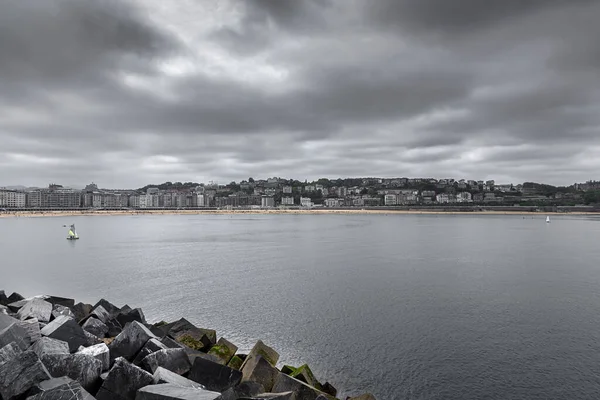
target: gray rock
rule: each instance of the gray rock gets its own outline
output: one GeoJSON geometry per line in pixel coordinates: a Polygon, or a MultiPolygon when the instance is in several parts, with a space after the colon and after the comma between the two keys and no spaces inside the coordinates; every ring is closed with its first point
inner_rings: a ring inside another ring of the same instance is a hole
{"type": "Polygon", "coordinates": [[[221,394],[220,400],[236,400],[240,398],[247,397],[252,397],[265,392],[264,387],[260,384],[256,382],[243,382],[238,385],[227,390],[221,394]]]}
{"type": "Polygon", "coordinates": [[[28,333],[30,337],[32,342],[35,342],[41,338],[41,329],[39,321],[35,318],[31,319],[28,319],[24,321],[20,321],[18,324],[25,329],[28,333]]]}
{"type": "Polygon", "coordinates": [[[19,354],[14,358],[5,362],[0,365],[0,396],[7,400],[25,393],[33,386],[38,383],[45,380],[50,379],[50,375],[42,363],[33,351],[26,351],[19,354]]]}
{"type": "Polygon", "coordinates": [[[96,396],[97,400],[134,400],[136,397],[136,392],[140,389],[153,383],[153,376],[142,369],[128,362],[121,357],[115,360],[115,363],[102,385],[96,396]]]}
{"type": "Polygon", "coordinates": [[[203,358],[197,357],[189,373],[188,378],[202,385],[209,390],[223,392],[239,384],[241,380],[242,376],[241,372],[215,362],[203,358]]]}
{"type": "Polygon", "coordinates": [[[104,323],[105,323],[112,318],[109,312],[102,306],[97,306],[99,307],[94,308],[90,315],[90,317],[95,317],[99,320],[104,323]]]}
{"type": "Polygon", "coordinates": [[[181,376],[177,374],[162,367],[158,367],[153,375],[154,384],[158,384],[167,383],[182,387],[199,388],[203,388],[203,386],[195,382],[181,376]]]}
{"type": "Polygon", "coordinates": [[[0,331],[0,347],[3,347],[13,342],[15,342],[22,350],[26,350],[31,344],[31,338],[28,332],[18,323],[14,323],[0,331]]]}
{"type": "Polygon", "coordinates": [[[241,369],[243,370],[245,364],[252,360],[254,357],[261,356],[267,361],[274,367],[277,363],[279,359],[279,354],[275,350],[270,347],[266,345],[259,339],[250,352],[242,365],[241,369]]]}
{"type": "Polygon", "coordinates": [[[144,314],[140,308],[130,310],[126,311],[122,310],[116,317],[117,321],[123,326],[124,326],[128,323],[135,321],[139,322],[146,325],[146,320],[144,314]]]}
{"type": "Polygon", "coordinates": [[[0,349],[0,364],[1,364],[15,358],[17,355],[22,353],[22,351],[19,347],[15,342],[13,342],[1,348],[0,349]]]}
{"type": "Polygon", "coordinates": [[[56,318],[62,315],[70,317],[74,319],[76,318],[76,317],[72,310],[69,308],[65,306],[58,304],[54,304],[56,305],[53,305],[52,315],[55,319],[56,318]]]}
{"type": "Polygon", "coordinates": [[[119,357],[123,357],[129,361],[133,360],[136,354],[143,348],[147,341],[153,338],[157,338],[145,326],[136,321],[134,321],[127,326],[111,343],[109,346],[110,351],[111,361],[119,357]]]}
{"type": "Polygon", "coordinates": [[[136,397],[136,400],[214,400],[219,398],[220,393],[203,389],[197,388],[182,387],[170,384],[160,384],[158,385],[153,385],[145,387],[139,390],[136,397]]]}
{"type": "Polygon", "coordinates": [[[7,301],[8,299],[4,291],[5,290],[0,290],[0,305],[5,305],[9,303],[7,301]]]}
{"type": "Polygon", "coordinates": [[[76,381],[68,377],[65,376],[57,378],[52,378],[48,380],[43,381],[35,385],[29,390],[28,395],[32,396],[42,392],[45,392],[60,386],[71,383],[76,381]]]}
{"type": "Polygon", "coordinates": [[[95,309],[100,306],[102,306],[108,313],[112,315],[115,315],[121,310],[113,304],[104,299],[102,299],[92,307],[95,309]]]}
{"type": "Polygon", "coordinates": [[[208,329],[199,328],[183,318],[175,322],[160,327],[161,330],[165,331],[168,335],[177,340],[196,350],[200,350],[202,348],[208,348],[216,343],[216,331],[208,329]],[[190,345],[191,341],[200,342],[196,345],[190,345]],[[186,337],[188,338],[187,343],[186,342],[186,337]]]}
{"type": "Polygon", "coordinates": [[[51,354],[69,354],[69,347],[68,343],[60,340],[54,339],[47,337],[43,337],[31,346],[30,350],[34,351],[39,358],[44,362],[44,356],[51,354]]]}
{"type": "Polygon", "coordinates": [[[375,396],[369,393],[366,393],[359,396],[354,397],[350,397],[349,400],[376,400],[375,396]]]}
{"type": "Polygon", "coordinates": [[[150,354],[143,359],[141,364],[143,368],[152,373],[154,373],[158,367],[162,367],[166,369],[181,375],[185,374],[191,369],[191,364],[187,354],[184,349],[163,349],[150,354]]]}
{"type": "Polygon", "coordinates": [[[295,400],[296,398],[294,392],[286,392],[284,393],[262,393],[255,396],[249,397],[241,397],[237,400],[295,400]]]}
{"type": "Polygon", "coordinates": [[[58,305],[63,306],[69,308],[73,307],[75,305],[75,301],[74,299],[55,296],[45,296],[45,300],[52,304],[54,306],[58,305]]]}
{"type": "Polygon", "coordinates": [[[83,354],[91,356],[100,361],[102,365],[102,371],[106,371],[110,368],[110,364],[109,347],[104,343],[102,343],[78,350],[78,354],[83,354]]]}
{"type": "Polygon", "coordinates": [[[17,319],[9,315],[5,314],[0,314],[0,330],[2,330],[6,328],[14,323],[18,323],[21,322],[17,319]]]}
{"type": "Polygon", "coordinates": [[[317,397],[325,394],[303,382],[287,375],[282,373],[279,373],[274,386],[271,392],[275,393],[294,392],[296,400],[316,400],[317,397]]]}
{"type": "Polygon", "coordinates": [[[24,320],[30,318],[35,318],[40,321],[45,322],[49,322],[51,318],[52,314],[52,304],[44,300],[37,298],[31,300],[26,302],[19,310],[17,315],[20,320],[24,320]]]}
{"type": "Polygon", "coordinates": [[[141,366],[144,358],[150,354],[160,350],[169,348],[162,343],[162,342],[157,339],[151,338],[153,339],[148,340],[142,349],[138,353],[133,361],[133,365],[141,366]]]}
{"type": "Polygon", "coordinates": [[[260,383],[264,387],[266,392],[271,392],[277,378],[280,373],[279,370],[274,367],[265,359],[260,355],[249,359],[242,369],[242,381],[252,381],[260,383]]]}
{"type": "Polygon", "coordinates": [[[235,354],[238,349],[239,348],[224,338],[220,338],[216,345],[213,346],[208,352],[208,354],[212,355],[218,358],[220,363],[223,365],[227,365],[228,363],[235,354]]]}
{"type": "Polygon", "coordinates": [[[7,299],[7,302],[8,304],[16,302],[22,300],[24,300],[24,297],[18,293],[17,292],[13,292],[7,299]]]}
{"type": "Polygon", "coordinates": [[[33,396],[27,398],[27,400],[95,400],[93,396],[84,389],[78,382],[71,381],[41,392],[33,396]]]}
{"type": "Polygon", "coordinates": [[[166,336],[161,339],[160,338],[160,342],[164,344],[166,347],[171,348],[181,348],[186,347],[173,339],[167,336],[166,336]]]}
{"type": "Polygon", "coordinates": [[[49,323],[41,331],[42,335],[67,342],[69,345],[70,352],[75,352],[81,345],[85,346],[89,341],[83,330],[74,319],[66,316],[60,316],[49,323]]]}
{"type": "Polygon", "coordinates": [[[144,323],[145,326],[155,335],[160,338],[163,338],[165,335],[163,331],[157,327],[152,324],[144,323]]]}
{"type": "Polygon", "coordinates": [[[109,329],[108,334],[107,332],[106,337],[115,337],[119,335],[123,330],[123,328],[119,323],[119,322],[114,319],[112,319],[108,321],[107,320],[106,324],[109,329]]]}
{"type": "Polygon", "coordinates": [[[321,390],[325,393],[335,397],[337,394],[337,390],[333,385],[328,382],[326,382],[326,383],[322,385],[321,390]]]}
{"type": "Polygon", "coordinates": [[[0,314],[3,314],[8,315],[9,311],[8,307],[5,306],[0,304],[0,314]]]}
{"type": "Polygon", "coordinates": [[[80,302],[76,304],[72,307],[70,307],[73,312],[75,316],[76,321],[80,321],[84,319],[89,316],[93,308],[91,304],[85,304],[80,302]]]}
{"type": "Polygon", "coordinates": [[[83,331],[87,339],[86,347],[87,346],[92,346],[97,344],[104,343],[101,339],[91,333],[88,332],[84,330],[85,331],[83,331]]]}
{"type": "Polygon", "coordinates": [[[66,376],[79,382],[83,388],[89,391],[96,389],[99,382],[102,371],[102,362],[90,355],[79,353],[73,354],[49,354],[44,356],[43,362],[52,377],[56,378],[66,376]]]}

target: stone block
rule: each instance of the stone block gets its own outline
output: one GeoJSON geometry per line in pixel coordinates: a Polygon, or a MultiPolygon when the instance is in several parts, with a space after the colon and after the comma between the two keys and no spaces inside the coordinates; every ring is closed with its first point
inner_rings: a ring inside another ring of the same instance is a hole
{"type": "Polygon", "coordinates": [[[123,330],[123,328],[117,320],[113,319],[112,319],[108,321],[107,320],[106,325],[109,329],[106,335],[106,337],[115,337],[119,335],[123,330]]]}
{"type": "Polygon", "coordinates": [[[51,376],[56,378],[66,376],[80,383],[82,387],[88,391],[95,391],[100,382],[100,375],[102,372],[102,362],[91,355],[79,353],[73,354],[49,354],[44,356],[43,362],[51,376]]]}
{"type": "Polygon", "coordinates": [[[0,314],[3,314],[8,315],[9,311],[8,307],[5,306],[0,304],[0,314]]]}
{"type": "Polygon", "coordinates": [[[52,304],[54,306],[58,305],[69,308],[73,307],[75,305],[75,301],[74,299],[55,296],[46,296],[45,300],[52,304]]]}
{"type": "Polygon", "coordinates": [[[234,355],[228,363],[227,366],[228,366],[233,369],[238,370],[240,370],[243,363],[243,361],[239,356],[235,355],[234,355]]]}
{"type": "Polygon", "coordinates": [[[2,330],[15,323],[19,323],[20,321],[12,316],[5,314],[0,314],[0,330],[2,330]]]}
{"type": "Polygon", "coordinates": [[[14,323],[0,331],[0,347],[3,347],[13,342],[17,344],[21,350],[26,350],[31,344],[31,338],[28,332],[18,323],[14,323]]]}
{"type": "Polygon", "coordinates": [[[25,329],[28,333],[30,337],[32,342],[35,342],[41,338],[41,323],[35,318],[31,318],[33,319],[29,319],[19,322],[18,324],[25,329]]]}
{"type": "Polygon", "coordinates": [[[91,317],[86,320],[82,326],[83,329],[88,332],[99,338],[104,338],[109,330],[108,326],[100,320],[93,317],[91,317]]]}
{"type": "Polygon", "coordinates": [[[318,389],[321,390],[321,385],[319,381],[315,377],[313,373],[307,364],[305,364],[295,369],[292,373],[289,374],[290,376],[308,384],[309,385],[318,389]]]}
{"type": "Polygon", "coordinates": [[[93,309],[95,309],[100,306],[102,306],[108,313],[112,315],[115,315],[121,310],[113,304],[108,301],[104,299],[100,299],[93,307],[93,309]]]}
{"type": "Polygon", "coordinates": [[[32,351],[26,351],[19,354],[14,358],[5,362],[0,365],[0,396],[4,399],[8,400],[21,395],[28,391],[31,387],[43,381],[52,378],[36,354],[32,351]]]}
{"type": "Polygon", "coordinates": [[[162,367],[158,367],[153,375],[154,384],[158,384],[167,383],[182,387],[203,388],[203,386],[197,383],[177,374],[162,367]]]}
{"type": "Polygon", "coordinates": [[[353,397],[349,397],[348,400],[376,400],[375,396],[369,393],[366,393],[359,396],[353,397]]]}
{"type": "Polygon", "coordinates": [[[191,369],[191,364],[187,354],[184,349],[163,349],[150,354],[143,359],[141,364],[143,368],[152,373],[154,373],[158,367],[162,367],[166,369],[181,375],[185,374],[191,369]]]}
{"type": "Polygon", "coordinates": [[[224,338],[220,338],[216,345],[212,346],[208,352],[208,354],[212,355],[218,358],[220,363],[226,366],[239,348],[224,338]]]}
{"type": "MultiPolygon", "coordinates": [[[[260,340],[254,345],[243,364],[248,363],[251,359],[260,355],[274,367],[277,363],[280,356],[275,350],[270,347],[266,345],[260,340]]],[[[242,369],[245,367],[242,365],[242,369]]]]}
{"type": "Polygon", "coordinates": [[[66,316],[59,316],[59,317],[47,324],[41,331],[41,335],[67,342],[69,345],[70,352],[75,352],[81,345],[86,346],[88,343],[88,339],[82,328],[77,323],[74,319],[66,316]]]}
{"type": "Polygon", "coordinates": [[[24,300],[24,297],[18,293],[17,292],[13,292],[7,299],[7,302],[8,304],[23,300],[24,300]]]}
{"type": "Polygon", "coordinates": [[[145,326],[136,321],[134,321],[127,326],[109,345],[111,361],[117,358],[122,357],[130,361],[134,359],[136,354],[143,348],[147,341],[153,338],[156,339],[156,336],[151,333],[145,326]]]}
{"type": "Polygon", "coordinates": [[[262,393],[255,396],[249,397],[241,397],[237,400],[295,400],[296,398],[294,392],[286,392],[282,393],[262,393]]]}
{"type": "Polygon", "coordinates": [[[128,323],[135,321],[139,322],[146,325],[146,320],[144,314],[140,308],[136,308],[128,311],[123,312],[123,311],[119,312],[116,317],[117,321],[123,326],[124,326],[128,323]]]}
{"type": "Polygon", "coordinates": [[[0,290],[0,305],[5,306],[8,304],[8,297],[6,295],[4,290],[0,290]]]}
{"type": "Polygon", "coordinates": [[[222,393],[219,400],[238,400],[239,398],[256,396],[257,395],[265,392],[264,387],[260,384],[256,382],[242,382],[238,385],[230,388],[222,393]]]}
{"type": "Polygon", "coordinates": [[[160,338],[163,338],[165,335],[163,331],[158,327],[152,324],[144,323],[145,326],[156,336],[160,338]]]}
{"type": "Polygon", "coordinates": [[[242,376],[241,372],[215,362],[203,358],[197,357],[189,373],[188,378],[202,385],[209,390],[223,392],[230,388],[239,384],[241,380],[242,376]]]}
{"type": "Polygon", "coordinates": [[[153,338],[149,340],[144,346],[137,354],[133,361],[133,365],[141,366],[143,359],[150,354],[160,350],[166,349],[169,347],[165,346],[160,340],[153,338]]]}
{"type": "Polygon", "coordinates": [[[104,343],[100,343],[92,346],[81,349],[78,352],[78,354],[83,354],[91,356],[100,361],[102,366],[102,371],[107,371],[110,367],[110,359],[109,350],[108,346],[104,343]]]}
{"type": "Polygon", "coordinates": [[[122,357],[118,357],[113,366],[108,374],[96,396],[96,400],[134,400],[136,397],[136,392],[140,389],[153,383],[153,376],[142,369],[130,363],[122,357]]]}
{"type": "Polygon", "coordinates": [[[1,364],[15,358],[17,355],[22,353],[22,351],[19,347],[15,342],[6,345],[1,348],[0,349],[0,364],[1,364]]]}
{"type": "Polygon", "coordinates": [[[50,389],[42,391],[33,396],[27,398],[27,400],[95,400],[93,396],[89,393],[76,381],[71,381],[54,387],[50,389]]]}
{"type": "Polygon", "coordinates": [[[271,391],[272,393],[295,392],[295,400],[315,400],[320,394],[329,397],[315,388],[301,381],[280,372],[271,391]]]}
{"type": "Polygon", "coordinates": [[[49,322],[51,318],[52,314],[52,304],[46,301],[39,298],[35,298],[28,301],[21,307],[17,313],[18,318],[21,320],[25,320],[31,318],[35,318],[39,321],[44,322],[49,322]]]}
{"type": "Polygon", "coordinates": [[[94,308],[90,314],[90,317],[94,317],[104,323],[111,319],[111,315],[103,306],[99,306],[95,308],[94,308]]]}
{"type": "Polygon", "coordinates": [[[183,348],[184,346],[182,344],[167,336],[166,336],[159,340],[167,347],[170,348],[183,348]]]}
{"type": "Polygon", "coordinates": [[[52,378],[48,380],[43,381],[35,385],[28,391],[28,396],[32,396],[42,392],[48,391],[57,387],[74,382],[77,382],[72,379],[68,377],[64,376],[57,378],[52,378]]]}
{"type": "Polygon", "coordinates": [[[84,330],[84,333],[87,339],[86,347],[87,346],[92,346],[97,344],[104,343],[103,340],[92,334],[84,330]]]}
{"type": "Polygon", "coordinates": [[[79,302],[72,307],[70,307],[73,312],[75,316],[76,321],[80,321],[84,319],[90,315],[92,311],[93,307],[92,305],[79,302]]]}
{"type": "Polygon", "coordinates": [[[200,350],[203,348],[207,348],[215,344],[216,344],[216,331],[207,329],[198,328],[184,318],[160,328],[168,333],[168,335],[187,346],[196,350],[200,350]]]}
{"type": "Polygon", "coordinates": [[[329,395],[334,397],[337,396],[337,390],[333,385],[328,382],[325,382],[320,389],[325,393],[329,395]]]}
{"type": "Polygon", "coordinates": [[[76,319],[76,317],[73,311],[69,308],[65,306],[58,304],[54,304],[53,307],[52,314],[53,318],[56,318],[62,315],[70,317],[74,319],[76,319]]]}
{"type": "Polygon", "coordinates": [[[288,375],[290,375],[298,368],[289,365],[285,365],[281,368],[281,372],[288,375]]]}
{"type": "Polygon", "coordinates": [[[51,354],[69,354],[69,347],[68,343],[60,340],[54,339],[47,337],[43,337],[31,346],[30,350],[34,351],[39,358],[44,362],[44,356],[51,354]]]}
{"type": "Polygon", "coordinates": [[[266,392],[271,392],[276,380],[280,374],[280,371],[274,367],[265,359],[260,355],[248,359],[241,371],[242,373],[242,381],[251,381],[260,383],[264,388],[266,392]]]}
{"type": "Polygon", "coordinates": [[[215,400],[219,398],[220,393],[199,388],[180,387],[172,384],[161,384],[157,385],[153,385],[145,387],[139,390],[136,397],[136,400],[215,400]]]}

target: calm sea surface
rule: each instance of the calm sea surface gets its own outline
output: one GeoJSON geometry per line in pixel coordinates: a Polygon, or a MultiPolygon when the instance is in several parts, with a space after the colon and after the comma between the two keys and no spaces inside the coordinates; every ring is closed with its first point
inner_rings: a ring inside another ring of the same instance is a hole
{"type": "Polygon", "coordinates": [[[547,225],[543,217],[499,216],[318,215],[224,216],[137,216],[0,219],[0,289],[25,295],[55,294],[93,303],[102,296],[116,304],[142,307],[149,321],[172,320],[184,316],[200,326],[212,328],[247,351],[258,338],[280,351],[282,364],[308,363],[318,377],[341,389],[341,396],[371,391],[380,399],[585,399],[600,398],[600,220],[582,217],[556,217],[547,225]],[[75,243],[65,240],[69,223],[75,223],[81,239],[75,243]]]}

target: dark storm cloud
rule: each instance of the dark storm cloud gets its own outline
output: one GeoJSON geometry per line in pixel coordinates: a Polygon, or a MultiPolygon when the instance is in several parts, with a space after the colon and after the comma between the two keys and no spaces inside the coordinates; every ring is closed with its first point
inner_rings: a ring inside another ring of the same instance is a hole
{"type": "Polygon", "coordinates": [[[0,0],[0,184],[97,181],[108,186],[141,186],[150,181],[233,179],[279,175],[302,179],[326,176],[451,176],[480,179],[537,180],[562,183],[593,178],[600,149],[600,93],[597,81],[600,64],[599,25],[600,2],[581,0],[564,1],[392,0],[369,2],[362,0],[255,0],[209,3],[185,1],[167,7],[157,1],[102,1],[53,0],[41,2],[0,0]]]}

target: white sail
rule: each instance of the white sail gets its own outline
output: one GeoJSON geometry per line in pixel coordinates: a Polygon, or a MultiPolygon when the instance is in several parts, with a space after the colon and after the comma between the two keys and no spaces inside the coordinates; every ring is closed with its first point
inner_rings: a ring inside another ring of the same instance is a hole
{"type": "Polygon", "coordinates": [[[546,222],[549,223],[550,222],[550,218],[548,215],[546,218],[546,222]]]}

